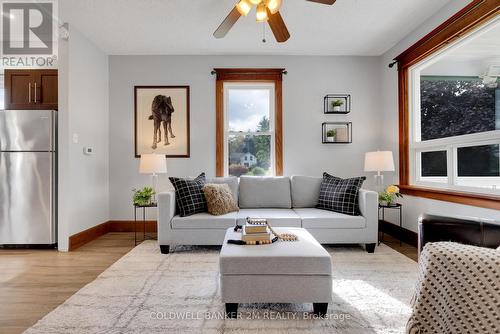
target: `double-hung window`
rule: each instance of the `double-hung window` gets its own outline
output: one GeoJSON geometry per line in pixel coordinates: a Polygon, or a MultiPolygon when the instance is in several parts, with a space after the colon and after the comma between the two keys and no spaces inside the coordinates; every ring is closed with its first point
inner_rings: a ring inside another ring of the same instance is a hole
{"type": "Polygon", "coordinates": [[[282,98],[283,94],[282,77],[286,71],[282,68],[216,68],[213,72],[217,77],[216,86],[216,176],[236,176],[246,175],[263,176],[283,176],[283,111],[282,98]]]}
{"type": "Polygon", "coordinates": [[[274,83],[226,82],[224,86],[224,161],[225,175],[237,176],[246,175],[274,175],[275,167],[275,100],[275,88],[274,83]]]}

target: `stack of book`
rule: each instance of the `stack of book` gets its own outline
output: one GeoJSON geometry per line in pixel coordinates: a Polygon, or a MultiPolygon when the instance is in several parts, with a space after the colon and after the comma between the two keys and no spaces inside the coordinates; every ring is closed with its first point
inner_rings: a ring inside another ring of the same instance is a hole
{"type": "Polygon", "coordinates": [[[254,243],[257,242],[267,243],[271,241],[271,233],[267,225],[261,224],[252,224],[251,222],[247,222],[243,227],[242,236],[242,241],[254,243]]]}

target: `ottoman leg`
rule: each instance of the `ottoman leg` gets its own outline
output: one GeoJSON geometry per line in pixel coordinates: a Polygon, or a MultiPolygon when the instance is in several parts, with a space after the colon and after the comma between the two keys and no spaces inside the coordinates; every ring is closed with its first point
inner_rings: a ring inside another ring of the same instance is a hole
{"type": "Polygon", "coordinates": [[[318,315],[322,317],[325,315],[326,315],[328,307],[328,303],[313,303],[313,313],[318,315]]]}
{"type": "Polygon", "coordinates": [[[238,303],[227,303],[225,304],[226,316],[229,318],[237,318],[238,303]]]}
{"type": "Polygon", "coordinates": [[[160,249],[162,254],[168,254],[170,250],[170,246],[168,245],[160,245],[160,249]]]}

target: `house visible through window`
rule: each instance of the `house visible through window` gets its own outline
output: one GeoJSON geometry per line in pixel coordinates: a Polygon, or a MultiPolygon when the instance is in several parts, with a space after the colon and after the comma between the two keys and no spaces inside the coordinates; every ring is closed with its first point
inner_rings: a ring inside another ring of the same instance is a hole
{"type": "Polygon", "coordinates": [[[224,83],[224,91],[225,101],[224,105],[225,113],[225,163],[226,175],[238,176],[245,175],[273,175],[275,170],[274,163],[274,104],[274,83],[234,83],[224,83]]]}
{"type": "Polygon", "coordinates": [[[500,26],[488,31],[445,51],[434,60],[430,59],[411,68],[410,93],[411,137],[410,146],[410,178],[412,184],[480,193],[500,193],[500,63],[491,60],[493,55],[485,49],[486,41],[500,38],[500,26]]]}

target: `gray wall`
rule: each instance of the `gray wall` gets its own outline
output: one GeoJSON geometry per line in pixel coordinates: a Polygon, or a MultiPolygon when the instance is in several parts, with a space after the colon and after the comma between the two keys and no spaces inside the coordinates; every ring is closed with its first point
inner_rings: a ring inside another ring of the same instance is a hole
{"type": "MultiPolygon", "coordinates": [[[[363,175],[364,152],[378,149],[382,122],[380,118],[381,109],[380,62],[377,57],[251,56],[110,56],[110,85],[110,219],[131,219],[133,212],[131,206],[131,189],[149,184],[150,177],[138,173],[138,159],[134,158],[134,110],[133,85],[190,85],[191,92],[191,159],[168,159],[168,175],[160,176],[160,189],[169,188],[168,176],[194,176],[205,170],[208,176],[215,174],[215,79],[209,72],[215,67],[285,67],[288,72],[283,81],[284,139],[284,174],[322,175],[323,170],[344,177],[363,175]],[[344,120],[353,121],[353,143],[346,145],[321,145],[321,123],[325,121],[339,121],[344,120]],[[323,96],[329,93],[352,93],[352,114],[345,116],[323,115],[323,96]]],[[[156,218],[152,212],[150,218],[156,218]]],[[[372,181],[370,176],[368,184],[372,181]]]]}
{"type": "MultiPolygon", "coordinates": [[[[381,117],[384,125],[382,133],[382,146],[387,149],[393,151],[395,155],[395,162],[397,167],[399,145],[398,130],[398,94],[397,71],[396,66],[391,69],[387,66],[392,60],[395,57],[436,27],[468,4],[470,0],[457,0],[451,2],[443,8],[389,51],[380,57],[381,79],[381,83],[383,100],[381,117]]],[[[417,232],[417,220],[419,215],[424,212],[444,215],[467,216],[474,216],[493,219],[499,219],[500,215],[499,211],[451,203],[447,202],[409,196],[406,196],[403,201],[404,207],[404,214],[403,223],[404,227],[413,231],[417,232]]],[[[394,173],[388,173],[385,179],[387,183],[398,183],[399,175],[397,171],[394,173]]],[[[397,216],[389,214],[387,220],[397,224],[397,216]]]]}
{"type": "Polygon", "coordinates": [[[108,77],[109,73],[108,56],[76,30],[70,27],[70,39],[66,41],[60,41],[59,90],[59,250],[68,250],[68,237],[89,228],[109,220],[109,111],[108,90],[109,86],[108,77]],[[93,147],[95,152],[93,155],[83,155],[83,149],[86,145],[93,147]],[[74,142],[73,137],[78,136],[78,142],[74,142]]]}

